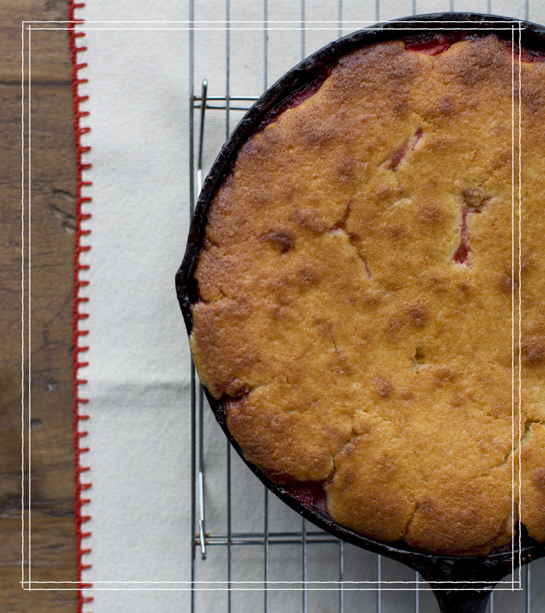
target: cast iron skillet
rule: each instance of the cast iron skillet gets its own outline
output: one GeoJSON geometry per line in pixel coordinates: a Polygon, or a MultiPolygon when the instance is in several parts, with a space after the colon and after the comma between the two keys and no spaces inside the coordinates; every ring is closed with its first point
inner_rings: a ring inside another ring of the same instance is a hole
{"type": "MultiPolygon", "coordinates": [[[[508,18],[468,13],[448,13],[417,16],[376,25],[371,29],[356,32],[330,44],[310,56],[290,71],[268,90],[263,95],[246,114],[223,147],[205,181],[197,203],[189,234],[184,260],[176,275],[177,295],[189,335],[193,328],[192,307],[198,300],[197,283],[194,276],[203,242],[208,209],[224,178],[230,172],[241,145],[289,105],[288,101],[322,81],[330,64],[337,58],[355,49],[372,43],[402,38],[412,33],[399,29],[414,28],[415,33],[426,32],[427,21],[435,21],[431,26],[447,33],[453,28],[460,28],[463,24],[448,22],[459,21],[470,22],[467,28],[482,28],[483,33],[492,27],[510,26],[508,18]]],[[[233,446],[247,465],[265,485],[288,505],[314,524],[337,537],[370,551],[383,555],[403,563],[420,573],[433,589],[443,613],[484,613],[492,590],[497,583],[521,564],[526,564],[545,555],[545,545],[532,540],[520,526],[520,548],[516,537],[514,552],[509,545],[483,557],[440,556],[419,552],[402,543],[386,544],[365,537],[336,523],[316,503],[316,499],[296,488],[284,487],[274,483],[255,466],[246,460],[242,451],[227,429],[223,399],[216,400],[205,387],[206,395],[217,420],[233,446]]],[[[524,48],[542,53],[545,48],[545,27],[521,21],[521,41],[524,48]]],[[[511,30],[494,32],[499,36],[511,41],[511,30]]],[[[515,39],[518,43],[519,33],[515,30],[515,39]]]]}

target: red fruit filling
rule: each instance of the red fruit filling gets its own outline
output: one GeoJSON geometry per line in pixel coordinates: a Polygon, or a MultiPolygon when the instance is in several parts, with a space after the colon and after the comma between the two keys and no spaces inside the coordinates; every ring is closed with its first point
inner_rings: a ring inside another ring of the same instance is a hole
{"type": "Polygon", "coordinates": [[[302,90],[299,91],[291,98],[283,109],[294,108],[300,105],[306,100],[318,92],[322,85],[325,79],[321,79],[308,85],[302,90]]]}
{"type": "Polygon", "coordinates": [[[454,254],[453,258],[456,263],[469,265],[468,258],[470,250],[469,246],[465,237],[462,237],[461,241],[455,253],[454,254]]]}
{"type": "Polygon", "coordinates": [[[453,45],[456,41],[455,35],[448,33],[436,33],[434,34],[427,34],[416,37],[409,37],[404,41],[406,50],[418,52],[431,56],[437,55],[445,51],[453,45]]]}
{"type": "Polygon", "coordinates": [[[409,144],[407,140],[401,148],[396,151],[393,155],[390,162],[389,169],[392,170],[396,170],[405,156],[409,148],[409,144]]]}
{"type": "Polygon", "coordinates": [[[277,106],[270,109],[263,118],[256,130],[255,134],[261,132],[266,126],[275,121],[278,116],[287,110],[298,106],[318,92],[326,79],[330,75],[332,67],[328,67],[312,81],[306,84],[299,90],[293,93],[289,99],[285,100],[277,106]]]}
{"type": "Polygon", "coordinates": [[[468,234],[467,217],[470,211],[465,205],[462,210],[462,215],[461,232],[460,230],[461,238],[460,243],[453,257],[454,261],[458,263],[463,264],[469,265],[468,258],[470,250],[468,240],[468,234]]]}
{"type": "Polygon", "coordinates": [[[501,42],[505,49],[518,60],[524,63],[530,63],[534,62],[545,61],[545,51],[527,49],[523,47],[521,48],[518,43],[512,43],[512,41],[501,39],[501,42]]]}
{"type": "Polygon", "coordinates": [[[414,149],[414,148],[419,141],[423,135],[424,131],[422,127],[418,127],[418,128],[415,133],[414,140],[412,148],[414,149]]]}
{"type": "Polygon", "coordinates": [[[485,194],[478,188],[470,188],[465,190],[462,195],[464,202],[462,206],[462,218],[460,230],[460,242],[458,247],[453,256],[453,260],[457,263],[468,265],[472,264],[467,260],[471,250],[469,244],[469,232],[467,219],[470,213],[480,214],[485,205],[492,199],[492,196],[485,194]]]}
{"type": "Polygon", "coordinates": [[[394,153],[390,159],[389,169],[395,171],[399,166],[406,155],[411,148],[413,151],[416,145],[422,137],[424,131],[422,127],[418,127],[418,128],[413,136],[405,141],[405,143],[396,151],[394,153]]]}
{"type": "Polygon", "coordinates": [[[328,515],[327,504],[327,499],[324,487],[324,482],[305,481],[307,482],[296,482],[286,487],[286,491],[303,505],[308,508],[318,510],[328,515]]]}

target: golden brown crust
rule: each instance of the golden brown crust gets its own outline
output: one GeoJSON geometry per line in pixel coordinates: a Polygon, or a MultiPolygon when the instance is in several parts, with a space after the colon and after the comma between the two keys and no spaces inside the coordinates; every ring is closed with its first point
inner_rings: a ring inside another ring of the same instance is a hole
{"type": "Polygon", "coordinates": [[[196,273],[201,300],[194,305],[191,345],[199,375],[216,398],[226,397],[228,427],[250,460],[268,474],[326,482],[328,510],[336,521],[370,537],[389,542],[402,539],[418,549],[444,554],[485,554],[512,536],[512,498],[518,503],[518,445],[522,436],[521,516],[532,537],[545,541],[545,426],[545,350],[545,252],[543,203],[545,199],[545,63],[518,63],[494,35],[460,41],[436,57],[406,50],[402,41],[372,45],[341,58],[318,92],[296,107],[285,111],[241,148],[232,176],[217,193],[208,215],[205,244],[196,273]],[[521,294],[522,415],[518,415],[518,290],[521,294]],[[517,213],[519,143],[516,129],[521,99],[521,174],[522,218],[517,213]],[[512,88],[512,64],[521,71],[522,95],[512,88]]]}
{"type": "Polygon", "coordinates": [[[545,425],[537,423],[533,423],[521,451],[521,470],[522,474],[521,483],[521,519],[531,537],[541,542],[545,541],[545,425]]]}

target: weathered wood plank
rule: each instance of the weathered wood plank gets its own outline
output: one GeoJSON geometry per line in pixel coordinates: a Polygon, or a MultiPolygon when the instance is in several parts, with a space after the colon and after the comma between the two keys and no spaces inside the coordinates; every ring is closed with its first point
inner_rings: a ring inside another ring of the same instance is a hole
{"type": "MultiPolygon", "coordinates": [[[[3,613],[21,613],[29,611],[43,613],[73,613],[76,609],[76,592],[70,590],[26,591],[21,588],[21,535],[20,510],[15,517],[0,516],[0,534],[2,534],[2,554],[0,562],[0,607],[3,613]]],[[[55,581],[76,581],[76,572],[67,568],[63,561],[69,558],[75,558],[75,542],[71,535],[71,525],[74,521],[65,517],[54,517],[43,511],[32,511],[33,548],[32,557],[32,580],[55,581]]],[[[64,584],[60,587],[67,588],[74,587],[74,584],[64,584]]],[[[52,588],[54,583],[47,586],[52,588]]],[[[36,583],[35,587],[42,587],[36,583]]]]}
{"type": "MultiPolygon", "coordinates": [[[[68,17],[68,0],[19,0],[15,2],[11,0],[0,0],[0,56],[2,60],[0,68],[0,81],[10,81],[21,82],[21,35],[22,21],[66,21],[68,17]]],[[[32,81],[64,81],[69,82],[71,78],[71,59],[68,50],[68,33],[64,31],[31,32],[32,44],[32,81]]],[[[29,36],[25,34],[25,42],[29,36]]],[[[63,23],[57,26],[63,28],[63,23]]]]}
{"type": "MultiPolygon", "coordinates": [[[[67,32],[37,32],[32,35],[32,417],[31,427],[32,447],[32,579],[38,581],[76,581],[76,548],[74,510],[74,463],[72,417],[72,300],[76,169],[73,122],[70,55],[67,32]]],[[[32,611],[38,613],[75,613],[77,600],[75,591],[22,591],[21,586],[21,409],[21,90],[21,20],[67,20],[68,0],[0,0],[0,52],[2,59],[0,67],[0,224],[3,229],[3,247],[0,252],[0,328],[3,341],[0,345],[0,538],[2,554],[0,558],[0,610],[9,613],[32,611]]]]}

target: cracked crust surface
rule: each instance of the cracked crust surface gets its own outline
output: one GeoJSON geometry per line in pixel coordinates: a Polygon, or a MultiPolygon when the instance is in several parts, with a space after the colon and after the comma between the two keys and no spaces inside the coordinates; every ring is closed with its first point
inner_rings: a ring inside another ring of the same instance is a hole
{"type": "Polygon", "coordinates": [[[417,549],[442,554],[483,554],[512,540],[512,498],[531,537],[545,541],[545,315],[543,305],[545,289],[545,216],[541,210],[545,201],[545,62],[520,63],[494,35],[459,41],[437,56],[406,50],[402,41],[376,44],[342,56],[318,91],[294,108],[285,111],[242,146],[233,172],[217,193],[208,214],[205,242],[196,273],[200,298],[193,308],[192,352],[200,377],[214,396],[225,400],[228,427],[249,460],[274,479],[325,482],[328,512],[338,523],[377,540],[392,542],[402,539],[417,549]],[[512,89],[512,67],[521,71],[521,218],[512,203],[518,192],[518,85],[512,89]],[[521,414],[517,399],[519,291],[521,299],[521,414]]]}

